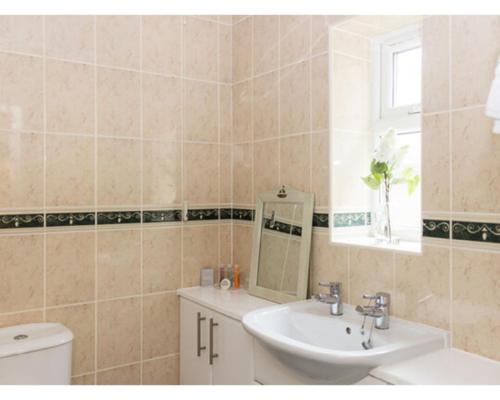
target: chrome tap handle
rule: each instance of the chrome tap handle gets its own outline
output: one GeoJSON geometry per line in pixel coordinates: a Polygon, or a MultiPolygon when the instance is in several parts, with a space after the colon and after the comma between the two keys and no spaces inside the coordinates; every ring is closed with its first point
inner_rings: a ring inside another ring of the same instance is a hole
{"type": "Polygon", "coordinates": [[[391,297],[389,293],[383,292],[377,292],[376,295],[376,304],[379,306],[389,306],[391,301],[391,297]]]}
{"type": "Polygon", "coordinates": [[[389,293],[383,292],[377,292],[375,295],[363,294],[362,298],[370,301],[375,300],[376,307],[377,306],[388,306],[390,303],[390,299],[391,297],[389,293]]]}
{"type": "Polygon", "coordinates": [[[329,283],[323,282],[319,282],[319,286],[322,287],[328,287],[330,290],[330,294],[333,295],[337,295],[341,292],[342,286],[341,282],[327,282],[329,283]]]}
{"type": "Polygon", "coordinates": [[[316,299],[322,302],[330,305],[330,312],[332,315],[339,316],[343,314],[342,290],[342,286],[340,282],[330,282],[326,283],[320,282],[318,286],[325,287],[329,287],[330,291],[329,295],[321,294],[317,295],[316,299]]]}
{"type": "Polygon", "coordinates": [[[318,285],[322,287],[330,287],[335,286],[340,283],[338,282],[319,282],[319,284],[318,285]]]}
{"type": "Polygon", "coordinates": [[[378,329],[389,329],[391,295],[386,292],[378,292],[374,295],[368,295],[364,294],[363,299],[369,300],[368,306],[357,306],[356,311],[362,315],[363,319],[362,331],[363,333],[364,324],[366,316],[373,317],[375,320],[375,327],[378,329]],[[370,305],[373,300],[375,302],[373,306],[370,305]]]}

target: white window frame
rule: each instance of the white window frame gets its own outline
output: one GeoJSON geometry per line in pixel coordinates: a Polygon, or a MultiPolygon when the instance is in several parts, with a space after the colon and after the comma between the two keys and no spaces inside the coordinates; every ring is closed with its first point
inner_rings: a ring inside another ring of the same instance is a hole
{"type": "Polygon", "coordinates": [[[388,34],[380,36],[374,39],[372,48],[374,64],[374,76],[373,82],[375,82],[373,103],[374,105],[374,131],[382,131],[391,127],[396,129],[407,130],[420,129],[420,118],[421,108],[420,104],[416,104],[397,107],[392,107],[392,102],[394,94],[394,90],[393,86],[394,80],[394,55],[402,51],[417,47],[421,47],[420,31],[421,29],[419,25],[413,25],[402,30],[388,34]],[[383,64],[386,68],[381,68],[383,64]],[[382,102],[382,96],[385,98],[382,102]]]}
{"type": "MultiPolygon", "coordinates": [[[[398,134],[410,134],[415,133],[421,135],[421,104],[415,104],[396,107],[392,107],[394,92],[393,84],[394,80],[394,54],[417,47],[421,47],[421,29],[419,25],[414,25],[399,31],[377,37],[372,41],[373,71],[373,80],[374,84],[373,91],[373,107],[374,113],[373,117],[374,146],[377,142],[377,135],[393,127],[398,134]]],[[[392,233],[404,240],[415,241],[421,241],[421,226],[413,227],[394,224],[392,233]]],[[[378,192],[372,192],[372,209],[378,200],[378,192]]]]}

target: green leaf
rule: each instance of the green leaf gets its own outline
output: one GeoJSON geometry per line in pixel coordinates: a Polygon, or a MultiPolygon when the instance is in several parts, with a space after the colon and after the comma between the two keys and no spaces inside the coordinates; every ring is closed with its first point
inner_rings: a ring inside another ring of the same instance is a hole
{"type": "Polygon", "coordinates": [[[405,167],[407,168],[403,169],[402,174],[401,172],[402,177],[409,179],[412,179],[414,175],[414,172],[412,167],[405,167]]]}
{"type": "Polygon", "coordinates": [[[371,189],[373,190],[377,190],[380,186],[382,181],[380,180],[379,175],[376,175],[376,176],[372,174],[361,178],[366,185],[371,189]]]}
{"type": "Polygon", "coordinates": [[[420,178],[417,174],[410,179],[408,181],[407,186],[408,190],[408,194],[410,195],[414,192],[420,181],[420,178]]]}
{"type": "Polygon", "coordinates": [[[387,172],[389,168],[386,162],[377,162],[376,160],[372,160],[370,168],[372,174],[383,174],[387,172]]]}

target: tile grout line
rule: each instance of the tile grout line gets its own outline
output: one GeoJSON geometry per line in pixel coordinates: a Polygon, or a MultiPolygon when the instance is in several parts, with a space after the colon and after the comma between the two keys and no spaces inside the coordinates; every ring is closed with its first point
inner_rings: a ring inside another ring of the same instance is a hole
{"type": "MultiPolygon", "coordinates": [[[[369,65],[373,63],[373,61],[369,58],[365,58],[357,56],[351,54],[336,50],[333,50],[333,53],[340,56],[345,57],[350,59],[360,61],[369,64],[369,65]]],[[[318,57],[326,54],[323,52],[316,55],[312,56],[314,57],[318,57]]]]}
{"type": "Polygon", "coordinates": [[[99,277],[98,266],[98,239],[97,224],[98,184],[98,126],[97,93],[98,89],[97,80],[97,16],[93,16],[94,62],[94,217],[95,221],[94,246],[95,279],[94,286],[94,355],[94,385],[97,385],[98,353],[98,294],[98,281],[99,277]]]}
{"type": "MultiPolygon", "coordinates": [[[[325,55],[328,55],[328,51],[323,51],[325,52],[318,53],[298,60],[281,66],[281,60],[279,60],[278,67],[253,75],[247,78],[241,79],[238,81],[232,83],[235,85],[237,85],[245,83],[253,79],[260,78],[277,72],[280,70],[285,69],[296,66],[303,63],[308,61],[313,58],[318,58],[325,55]]],[[[280,53],[280,49],[281,39],[278,34],[278,53],[280,53]]],[[[281,26],[281,24],[279,21],[278,25],[281,26]]]]}
{"type": "Polygon", "coordinates": [[[313,169],[312,165],[313,161],[313,142],[313,137],[311,133],[313,129],[313,101],[312,72],[312,18],[309,16],[309,65],[308,71],[309,87],[309,125],[309,132],[308,136],[309,140],[309,191],[313,193],[313,169]]]}
{"type": "Polygon", "coordinates": [[[278,67],[277,71],[278,77],[278,85],[277,89],[278,93],[278,141],[277,139],[278,147],[277,153],[278,155],[278,185],[281,185],[282,181],[281,180],[281,143],[282,139],[281,124],[281,81],[282,77],[281,76],[282,72],[281,65],[281,16],[278,16],[278,41],[277,45],[278,53],[278,67]]]}
{"type": "MultiPolygon", "coordinates": [[[[110,367],[102,368],[97,370],[96,373],[106,372],[111,371],[117,369],[138,365],[142,363],[141,361],[136,361],[128,363],[115,365],[114,365],[110,367]]],[[[179,352],[175,353],[171,353],[146,359],[145,361],[149,362],[150,361],[162,360],[180,356],[179,352]]],[[[93,375],[91,371],[88,371],[83,373],[71,376],[71,378],[76,378],[85,376],[89,375],[93,375]]]]}
{"type": "MultiPolygon", "coordinates": [[[[351,286],[351,247],[347,247],[347,275],[348,295],[348,304],[352,304],[351,299],[352,301],[351,286]]],[[[330,240],[330,236],[328,233],[328,241],[330,240]]]]}
{"type": "MultiPolygon", "coordinates": [[[[233,60],[234,54],[233,43],[233,39],[234,29],[232,24],[230,37],[231,43],[230,47],[231,51],[230,64],[231,83],[230,92],[230,105],[229,109],[230,115],[230,144],[231,142],[230,151],[230,201],[232,205],[234,198],[233,194],[234,188],[234,147],[233,120],[233,86],[234,88],[233,80],[234,76],[233,71],[233,60]]],[[[230,235],[230,260],[231,264],[234,264],[234,225],[232,219],[232,212],[231,212],[230,235]]]]}
{"type": "Polygon", "coordinates": [[[250,121],[251,143],[250,147],[251,169],[251,188],[250,197],[255,204],[255,152],[254,154],[255,146],[255,127],[254,120],[255,116],[254,103],[254,91],[255,81],[254,77],[255,69],[254,61],[255,53],[254,55],[255,32],[255,18],[253,15],[250,20],[251,28],[251,34],[250,57],[250,74],[252,78],[249,82],[250,98],[250,121]]]}
{"type": "MultiPolygon", "coordinates": [[[[46,216],[47,202],[47,138],[46,134],[47,128],[47,108],[46,101],[47,97],[46,82],[46,67],[47,69],[46,60],[46,16],[42,16],[42,50],[43,54],[42,63],[42,80],[43,102],[43,206],[43,215],[46,216]]],[[[46,218],[44,218],[43,226],[44,224],[43,243],[43,307],[42,318],[45,323],[47,319],[46,311],[47,303],[47,243],[46,222],[46,218]]]]}
{"type": "Polygon", "coordinates": [[[397,252],[393,250],[392,255],[392,287],[391,304],[392,310],[391,312],[394,316],[398,310],[398,304],[396,300],[396,292],[397,268],[397,264],[396,260],[397,256],[397,252]]]}
{"type": "MultiPolygon", "coordinates": [[[[95,304],[99,302],[108,302],[124,300],[137,299],[141,297],[141,296],[145,297],[156,296],[167,294],[175,294],[177,289],[171,289],[169,290],[162,290],[149,293],[141,294],[137,294],[114,297],[106,297],[101,299],[85,301],[73,303],[68,303],[53,305],[48,305],[46,310],[52,310],[64,308],[95,304]]],[[[4,316],[39,311],[43,311],[43,306],[38,308],[34,308],[19,310],[12,311],[0,313],[0,316],[4,316]]]]}
{"type": "MultiPolygon", "coordinates": [[[[373,37],[363,35],[359,33],[354,32],[343,28],[342,25],[344,25],[350,20],[348,20],[344,22],[340,22],[338,25],[334,25],[334,29],[339,31],[343,33],[346,33],[352,36],[355,36],[362,39],[367,40],[371,40],[372,38],[373,37]]],[[[358,23],[361,23],[357,21],[355,21],[358,23]]],[[[366,27],[366,24],[362,24],[365,25],[366,27]]]]}
{"type": "MultiPolygon", "coordinates": [[[[451,104],[449,104],[447,108],[442,110],[432,111],[420,113],[423,117],[430,116],[434,116],[442,114],[459,112],[464,111],[474,110],[484,108],[486,107],[486,104],[478,103],[476,104],[454,108],[453,108],[451,104]]],[[[448,72],[449,75],[452,72],[448,72]]],[[[451,80],[450,83],[451,85],[451,80]]]]}
{"type": "MultiPolygon", "coordinates": [[[[221,202],[221,189],[222,185],[221,172],[221,148],[222,150],[221,141],[221,92],[220,85],[217,85],[217,139],[217,163],[218,185],[218,204],[222,203],[221,202]]],[[[220,39],[221,32],[219,24],[217,24],[217,35],[216,54],[217,52],[216,68],[217,80],[220,80],[221,76],[220,59],[221,58],[220,49],[221,46],[220,39]]],[[[221,238],[220,213],[219,211],[218,220],[218,228],[217,232],[218,238],[218,247],[217,251],[218,255],[217,259],[219,265],[221,262],[221,238]]]]}
{"type": "MultiPolygon", "coordinates": [[[[181,103],[181,120],[180,125],[181,147],[180,177],[181,191],[181,201],[182,205],[181,210],[181,224],[180,228],[181,236],[180,241],[181,247],[180,251],[181,255],[181,260],[180,265],[181,269],[180,274],[180,284],[181,288],[184,287],[184,242],[185,228],[184,213],[187,202],[185,199],[185,179],[186,181],[184,160],[185,156],[184,130],[185,106],[184,79],[180,79],[181,103]]],[[[180,26],[180,72],[181,78],[184,74],[184,43],[185,39],[184,34],[184,26],[186,22],[186,17],[181,17],[180,26]]]]}
{"type": "MultiPolygon", "coordinates": [[[[72,64],[84,65],[84,66],[101,68],[127,72],[140,73],[168,78],[172,78],[183,79],[189,81],[211,84],[219,84],[227,86],[230,86],[230,83],[222,81],[206,80],[193,77],[173,74],[167,74],[146,70],[142,71],[139,69],[117,66],[119,65],[114,65],[100,64],[96,62],[92,62],[47,56],[45,58],[49,61],[72,64]]],[[[0,54],[12,55],[19,56],[41,59],[45,57],[42,55],[32,54],[0,49],[0,54]]]]}
{"type": "MultiPolygon", "coordinates": [[[[450,215],[452,215],[453,207],[453,122],[451,109],[452,109],[453,90],[452,73],[452,59],[453,55],[452,44],[452,16],[448,16],[448,80],[449,84],[448,93],[448,105],[449,109],[448,118],[448,124],[449,146],[448,150],[449,154],[449,179],[450,197],[449,202],[450,215]]],[[[449,254],[449,303],[450,301],[449,310],[450,347],[453,346],[453,271],[453,232],[452,221],[450,221],[450,232],[449,243],[450,247],[449,254]]]]}
{"type": "Polygon", "coordinates": [[[139,233],[140,243],[140,283],[139,288],[140,298],[139,303],[140,307],[139,314],[140,318],[139,347],[140,362],[139,367],[139,381],[142,386],[143,382],[144,335],[144,237],[143,232],[144,186],[144,108],[144,96],[143,92],[144,88],[143,69],[144,52],[143,47],[143,16],[139,15],[139,67],[140,71],[139,80],[139,99],[140,113],[139,117],[140,141],[140,163],[139,167],[140,171],[140,196],[141,200],[140,213],[140,229],[139,233]]]}

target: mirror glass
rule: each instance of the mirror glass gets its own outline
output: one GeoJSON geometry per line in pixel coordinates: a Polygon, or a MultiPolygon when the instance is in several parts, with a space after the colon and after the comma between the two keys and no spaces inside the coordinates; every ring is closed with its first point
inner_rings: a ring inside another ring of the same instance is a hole
{"type": "Polygon", "coordinates": [[[286,293],[293,296],[297,295],[297,287],[298,273],[300,261],[300,253],[302,230],[302,215],[303,205],[298,203],[282,204],[274,202],[265,202],[263,210],[260,248],[258,266],[257,285],[272,290],[286,293]]]}
{"type": "Polygon", "coordinates": [[[314,195],[296,190],[290,187],[280,187],[271,192],[261,193],[257,199],[253,241],[249,293],[277,302],[286,302],[305,299],[307,295],[307,285],[309,269],[309,261],[312,227],[314,195]]]}

